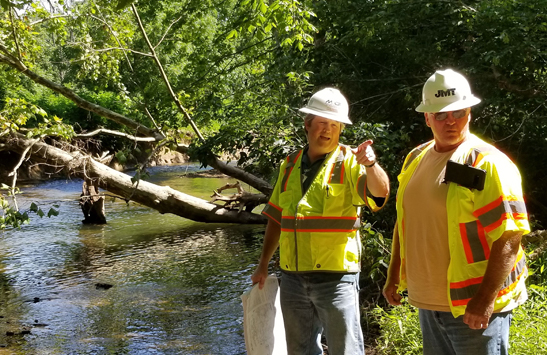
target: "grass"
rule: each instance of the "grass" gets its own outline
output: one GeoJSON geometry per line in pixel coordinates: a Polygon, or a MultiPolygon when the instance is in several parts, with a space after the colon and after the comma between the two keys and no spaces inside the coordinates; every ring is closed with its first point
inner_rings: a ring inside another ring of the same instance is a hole
{"type": "MultiPolygon", "coordinates": [[[[514,310],[510,334],[510,349],[509,354],[516,355],[526,355],[547,354],[547,287],[532,285],[528,287],[529,298],[526,303],[514,310]]],[[[422,354],[422,342],[417,309],[405,303],[401,306],[384,309],[378,306],[374,309],[371,315],[380,328],[380,333],[376,340],[375,349],[377,354],[394,355],[415,355],[422,354]]]]}

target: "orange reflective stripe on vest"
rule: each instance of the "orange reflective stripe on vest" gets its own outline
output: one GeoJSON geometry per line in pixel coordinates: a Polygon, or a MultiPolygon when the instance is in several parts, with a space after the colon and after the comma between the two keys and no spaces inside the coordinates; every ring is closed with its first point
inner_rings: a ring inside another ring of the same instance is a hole
{"type": "MultiPolygon", "coordinates": [[[[463,281],[450,283],[450,298],[453,306],[458,306],[467,305],[471,298],[475,295],[483,280],[483,277],[479,277],[470,279],[463,281]]],[[[525,269],[525,258],[523,253],[521,258],[515,265],[502,286],[498,294],[498,298],[512,290],[516,285],[520,279],[525,269]]]]}
{"type": "Polygon", "coordinates": [[[281,187],[281,192],[283,192],[287,190],[287,184],[290,176],[293,170],[295,164],[302,152],[302,150],[299,151],[294,153],[287,157],[287,164],[285,168],[285,172],[282,180],[281,187]]]}
{"type": "Polygon", "coordinates": [[[501,196],[491,203],[475,211],[473,215],[479,219],[486,231],[492,230],[498,227],[505,219],[510,218],[520,219],[527,218],[525,204],[521,201],[512,201],[504,200],[503,196],[501,196]]]}

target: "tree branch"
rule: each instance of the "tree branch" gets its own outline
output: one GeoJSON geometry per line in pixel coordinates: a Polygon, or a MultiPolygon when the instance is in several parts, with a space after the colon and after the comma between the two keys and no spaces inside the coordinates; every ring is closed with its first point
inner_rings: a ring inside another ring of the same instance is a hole
{"type": "Polygon", "coordinates": [[[135,5],[131,4],[132,10],[137,20],[138,25],[158,67],[160,71],[162,77],[172,98],[176,105],[183,114],[185,118],[201,141],[204,142],[205,140],[198,128],[186,110],[182,105],[173,90],[165,72],[161,63],[154,49],[154,48],[149,40],[143,25],[139,16],[135,5]]]}
{"type": "Polygon", "coordinates": [[[63,95],[72,101],[78,106],[82,108],[118,123],[136,131],[144,136],[153,137],[157,140],[161,140],[165,138],[164,136],[153,130],[127,117],[88,101],[80,97],[76,93],[64,86],[51,81],[31,71],[20,61],[11,55],[5,46],[0,43],[0,50],[7,55],[0,55],[0,62],[5,63],[28,77],[35,82],[63,95]]]}
{"type": "Polygon", "coordinates": [[[13,9],[11,6],[9,9],[9,15],[12,32],[18,55],[19,60],[23,59],[22,58],[21,52],[18,39],[17,36],[13,19],[13,9]]]}
{"type": "Polygon", "coordinates": [[[94,131],[87,133],[78,134],[74,137],[77,138],[87,138],[92,137],[99,134],[105,134],[117,136],[126,138],[132,140],[136,142],[156,142],[157,140],[156,138],[152,137],[137,137],[118,131],[111,130],[102,128],[101,128],[94,131]]]}
{"type": "Polygon", "coordinates": [[[20,159],[12,171],[7,175],[9,176],[13,176],[11,188],[10,189],[14,205],[16,211],[20,211],[19,210],[16,197],[15,190],[17,179],[17,172],[20,167],[25,160],[27,154],[35,143],[38,142],[38,138],[30,141],[30,143],[26,149],[21,153],[21,157],[20,159]]]}
{"type": "MultiPolygon", "coordinates": [[[[103,19],[97,17],[91,14],[90,16],[95,19],[103,23],[109,30],[111,34],[114,38],[118,44],[119,47],[122,47],[122,45],[109,23],[108,23],[103,19]]],[[[123,53],[127,63],[133,73],[133,68],[129,59],[125,51],[123,51],[123,53]]],[[[100,8],[95,4],[96,9],[100,12],[100,8]]]]}
{"type": "Polygon", "coordinates": [[[163,41],[169,32],[171,28],[174,24],[182,19],[183,16],[180,16],[179,18],[172,22],[171,23],[168,27],[164,34],[158,43],[154,47],[154,49],[158,47],[163,41]]]}
{"type": "Polygon", "coordinates": [[[110,48],[93,49],[93,51],[98,52],[105,52],[109,51],[118,50],[125,52],[130,52],[144,56],[149,57],[153,57],[152,55],[134,50],[121,47],[108,47],[110,48]]]}
{"type": "Polygon", "coordinates": [[[38,20],[30,23],[29,26],[33,26],[44,22],[47,21],[58,18],[62,18],[69,17],[69,15],[55,15],[50,17],[38,20]]]}

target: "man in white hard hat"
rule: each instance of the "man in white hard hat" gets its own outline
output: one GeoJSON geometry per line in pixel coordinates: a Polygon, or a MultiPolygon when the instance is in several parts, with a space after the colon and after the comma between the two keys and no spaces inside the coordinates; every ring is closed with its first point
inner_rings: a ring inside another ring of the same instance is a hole
{"type": "Polygon", "coordinates": [[[406,157],[399,179],[399,188],[397,194],[397,223],[394,229],[391,260],[383,293],[390,304],[399,305],[401,300],[400,291],[408,289],[408,302],[419,309],[424,354],[442,355],[507,354],[511,311],[528,299],[524,281],[527,275],[525,255],[520,243],[522,235],[528,233],[530,229],[524,202],[519,171],[507,156],[469,132],[472,107],[481,101],[471,93],[469,84],[463,75],[449,69],[435,72],[424,85],[421,104],[415,110],[424,113],[426,123],[432,130],[434,139],[417,147],[406,157]]]}
{"type": "Polygon", "coordinates": [[[268,273],[268,264],[276,249],[280,247],[280,266],[282,270],[280,297],[289,354],[322,355],[321,332],[325,333],[329,354],[364,355],[364,343],[360,322],[358,296],[358,274],[360,270],[361,242],[359,237],[360,211],[361,206],[367,206],[373,211],[379,210],[385,203],[389,194],[389,181],[387,175],[377,162],[370,139],[353,149],[338,143],[343,124],[351,124],[348,115],[349,110],[346,98],[335,88],[326,88],[315,93],[300,111],[307,113],[304,124],[309,145],[285,158],[280,167],[279,176],[270,200],[263,213],[269,218],[260,262],[251,278],[261,289],[268,273]]]}

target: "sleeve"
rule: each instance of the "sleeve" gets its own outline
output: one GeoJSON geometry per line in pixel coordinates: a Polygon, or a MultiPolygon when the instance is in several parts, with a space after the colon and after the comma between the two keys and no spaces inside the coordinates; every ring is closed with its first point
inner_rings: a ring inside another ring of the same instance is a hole
{"type": "Polygon", "coordinates": [[[388,198],[378,198],[371,195],[367,188],[367,175],[365,166],[358,164],[355,160],[354,154],[350,152],[350,155],[346,161],[346,169],[352,191],[352,203],[356,206],[361,206],[365,205],[369,207],[372,212],[376,212],[385,206],[388,198]]]}
{"type": "Polygon", "coordinates": [[[269,201],[262,212],[263,216],[264,215],[273,221],[280,225],[282,217],[282,209],[279,205],[279,198],[281,190],[282,179],[282,175],[284,174],[285,169],[287,160],[285,159],[282,163],[279,170],[278,177],[269,201]]]}
{"type": "Polygon", "coordinates": [[[477,218],[484,229],[485,234],[492,242],[498,239],[506,231],[521,231],[525,234],[529,233],[530,229],[527,212],[523,197],[521,177],[517,167],[505,156],[498,156],[490,155],[482,161],[478,167],[486,171],[486,177],[485,188],[481,191],[475,191],[474,196],[474,208],[473,215],[477,218]]]}

